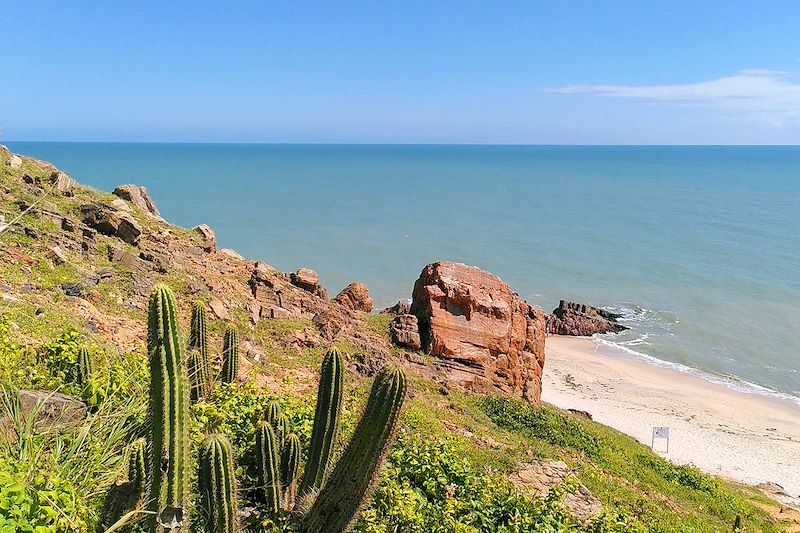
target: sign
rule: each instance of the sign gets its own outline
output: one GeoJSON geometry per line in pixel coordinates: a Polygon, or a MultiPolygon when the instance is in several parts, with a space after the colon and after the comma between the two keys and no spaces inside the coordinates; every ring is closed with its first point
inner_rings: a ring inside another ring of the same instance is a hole
{"type": "Polygon", "coordinates": [[[670,452],[669,451],[669,443],[670,427],[653,427],[652,431],[651,448],[652,450],[654,447],[655,439],[666,439],[666,453],[670,452]]]}

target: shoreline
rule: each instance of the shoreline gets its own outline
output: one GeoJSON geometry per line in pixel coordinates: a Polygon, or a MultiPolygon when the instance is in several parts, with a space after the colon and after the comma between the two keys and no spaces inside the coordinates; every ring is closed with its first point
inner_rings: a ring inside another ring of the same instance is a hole
{"type": "Polygon", "coordinates": [[[670,427],[669,453],[665,453],[665,442],[656,440],[655,452],[678,464],[692,463],[705,472],[751,485],[769,482],[780,484],[790,496],[787,502],[797,506],[800,502],[800,421],[800,407],[789,401],[735,390],[693,374],[636,360],[604,354],[598,340],[591,338],[549,336],[546,342],[546,360],[542,384],[542,400],[561,408],[578,409],[590,413],[594,420],[624,432],[650,447],[653,426],[670,427]]]}

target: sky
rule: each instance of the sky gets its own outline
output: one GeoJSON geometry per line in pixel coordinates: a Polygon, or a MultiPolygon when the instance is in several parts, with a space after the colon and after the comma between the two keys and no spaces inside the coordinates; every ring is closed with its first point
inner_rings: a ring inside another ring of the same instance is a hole
{"type": "Polygon", "coordinates": [[[470,1],[303,2],[241,1],[150,2],[2,0],[3,21],[0,36],[0,139],[51,141],[584,144],[797,144],[800,139],[800,2],[771,0],[718,2],[634,0],[470,1]]]}

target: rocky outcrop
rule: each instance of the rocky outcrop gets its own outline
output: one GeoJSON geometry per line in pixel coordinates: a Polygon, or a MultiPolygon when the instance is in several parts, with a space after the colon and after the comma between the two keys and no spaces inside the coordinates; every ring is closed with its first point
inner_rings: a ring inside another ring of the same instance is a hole
{"type": "Polygon", "coordinates": [[[114,189],[113,194],[129,202],[143,211],[155,217],[160,217],[160,213],[145,187],[129,184],[119,186],[114,189]]]}
{"type": "Polygon", "coordinates": [[[616,321],[622,316],[602,309],[583,304],[574,303],[561,300],[558,307],[554,310],[552,314],[547,316],[547,332],[553,334],[579,336],[589,336],[599,333],[619,332],[628,329],[616,321]]]}
{"type": "Polygon", "coordinates": [[[201,224],[194,227],[193,231],[199,235],[202,241],[202,246],[205,252],[212,252],[216,250],[216,243],[217,241],[215,233],[209,225],[205,224],[201,224]]]}
{"type": "Polygon", "coordinates": [[[418,320],[415,315],[407,314],[403,314],[395,317],[390,324],[390,339],[393,344],[416,351],[421,350],[421,341],[418,329],[418,320]]]}
{"type": "Polygon", "coordinates": [[[327,308],[329,301],[309,291],[304,286],[302,291],[296,289],[284,279],[283,275],[275,271],[275,269],[264,263],[256,262],[251,273],[249,284],[255,302],[250,305],[251,316],[257,315],[261,318],[310,318],[315,314],[327,308]],[[259,305],[257,314],[255,309],[256,305],[259,305]]]}
{"type": "Polygon", "coordinates": [[[86,405],[80,400],[57,392],[38,390],[20,390],[19,395],[21,411],[24,417],[35,412],[35,427],[40,428],[47,428],[75,423],[86,418],[88,410],[86,405]]]}
{"type": "Polygon", "coordinates": [[[318,275],[316,271],[306,268],[300,268],[295,272],[290,274],[289,278],[291,284],[326,300],[328,299],[328,293],[326,289],[320,285],[318,275]]]}
{"type": "Polygon", "coordinates": [[[110,206],[97,202],[92,203],[81,206],[83,221],[86,225],[102,234],[114,236],[129,244],[136,245],[143,231],[136,220],[129,214],[115,209],[110,206]]]}
{"type": "Polygon", "coordinates": [[[418,318],[422,349],[450,363],[450,380],[475,392],[488,393],[499,392],[522,397],[533,403],[539,403],[541,395],[541,377],[544,364],[545,313],[522,300],[499,278],[476,267],[450,262],[438,262],[426,265],[415,284],[411,312],[418,318]]]}
{"type": "MultiPolygon", "coordinates": [[[[519,470],[511,475],[509,479],[519,489],[532,495],[540,497],[546,496],[552,487],[562,484],[566,478],[577,478],[576,474],[562,461],[541,460],[520,465],[519,470]]],[[[584,486],[580,484],[575,492],[565,494],[562,504],[584,525],[602,512],[602,503],[584,486]]]]}
{"type": "Polygon", "coordinates": [[[373,301],[370,296],[367,286],[358,282],[354,282],[343,289],[333,300],[348,309],[358,311],[371,312],[373,308],[373,301]]]}

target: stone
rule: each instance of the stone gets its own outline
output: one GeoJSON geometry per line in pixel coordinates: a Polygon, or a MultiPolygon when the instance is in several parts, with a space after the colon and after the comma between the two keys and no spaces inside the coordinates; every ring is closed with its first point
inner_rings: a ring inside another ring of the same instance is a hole
{"type": "Polygon", "coordinates": [[[587,305],[561,300],[558,307],[552,313],[546,317],[547,323],[547,332],[553,334],[579,336],[589,336],[602,333],[616,333],[628,329],[616,321],[622,316],[599,308],[587,305]]]}
{"type": "Polygon", "coordinates": [[[402,299],[392,306],[383,309],[380,313],[381,314],[401,315],[410,313],[411,301],[407,299],[402,299]]]}
{"type": "Polygon", "coordinates": [[[136,220],[129,214],[124,212],[119,211],[110,206],[95,202],[81,206],[83,221],[86,225],[100,233],[107,235],[114,236],[129,244],[136,245],[143,231],[136,220]]]}
{"type": "MultiPolygon", "coordinates": [[[[534,496],[545,497],[548,493],[551,487],[562,484],[566,478],[577,478],[576,474],[562,461],[539,460],[534,462],[521,464],[517,472],[511,474],[509,479],[517,488],[534,496]]],[[[584,486],[580,483],[576,492],[565,494],[562,503],[578,521],[585,525],[602,512],[602,503],[584,486]]]]}
{"type": "Polygon", "coordinates": [[[295,272],[290,274],[289,280],[291,284],[327,300],[328,296],[327,290],[319,284],[319,279],[316,271],[306,268],[300,268],[295,272]]]}
{"type": "Polygon", "coordinates": [[[231,317],[227,309],[222,301],[216,298],[209,301],[209,306],[211,310],[217,318],[224,320],[231,320],[231,317]]]}
{"type": "Polygon", "coordinates": [[[82,401],[67,395],[51,391],[37,390],[19,390],[20,405],[23,415],[27,416],[36,411],[34,426],[38,429],[50,428],[75,423],[85,419],[88,412],[87,406],[82,401]]]}
{"type": "Polygon", "coordinates": [[[345,287],[333,300],[348,309],[356,311],[371,312],[373,308],[373,301],[370,296],[367,286],[358,282],[354,282],[345,287]]]}
{"type": "Polygon", "coordinates": [[[589,420],[593,420],[593,419],[592,415],[588,412],[583,410],[574,409],[570,408],[566,410],[575,416],[589,420]]]}
{"type": "Polygon", "coordinates": [[[341,330],[343,326],[343,322],[339,316],[331,310],[324,310],[314,315],[312,321],[322,337],[328,342],[332,342],[341,330]]]}
{"type": "Polygon", "coordinates": [[[54,189],[66,196],[73,196],[76,182],[65,173],[60,171],[54,171],[50,177],[51,183],[54,189]]]}
{"type": "Polygon", "coordinates": [[[521,397],[535,405],[541,402],[541,379],[544,363],[545,320],[543,312],[522,300],[499,278],[476,267],[454,262],[437,262],[425,266],[414,286],[411,313],[417,317],[422,348],[429,353],[447,362],[448,379],[461,386],[478,393],[502,393],[521,397]]]}
{"type": "Polygon", "coordinates": [[[81,283],[72,283],[66,282],[62,283],[61,287],[64,294],[68,296],[79,297],[83,295],[85,291],[85,286],[81,283]]]}
{"type": "Polygon", "coordinates": [[[203,250],[207,252],[212,252],[216,250],[216,237],[214,232],[211,227],[206,224],[200,224],[192,229],[198,234],[199,234],[203,242],[203,250]]]}
{"type": "Polygon", "coordinates": [[[226,248],[225,248],[217,250],[219,253],[228,257],[239,260],[244,260],[244,257],[234,250],[226,248]]]}
{"type": "Polygon", "coordinates": [[[52,246],[48,252],[48,257],[52,260],[54,264],[59,265],[63,264],[67,262],[67,258],[62,249],[58,246],[52,246]]]}
{"type": "Polygon", "coordinates": [[[114,208],[119,211],[127,212],[131,212],[132,209],[130,204],[119,198],[113,200],[110,205],[114,208]]]}
{"type": "Polygon", "coordinates": [[[23,163],[22,158],[15,154],[11,154],[10,158],[6,162],[7,165],[11,167],[11,169],[16,170],[20,169],[23,163]]]}
{"type": "Polygon", "coordinates": [[[406,314],[395,316],[390,325],[390,341],[396,345],[410,349],[418,352],[421,348],[421,342],[418,327],[418,321],[416,315],[406,314]]]}
{"type": "Polygon", "coordinates": [[[112,262],[123,266],[132,271],[138,271],[140,272],[145,270],[145,266],[142,260],[137,255],[126,249],[120,246],[110,246],[108,250],[108,259],[112,262]]]}
{"type": "Polygon", "coordinates": [[[160,218],[160,213],[145,187],[129,184],[119,186],[114,189],[113,194],[129,202],[143,211],[157,218],[160,218]]]}

